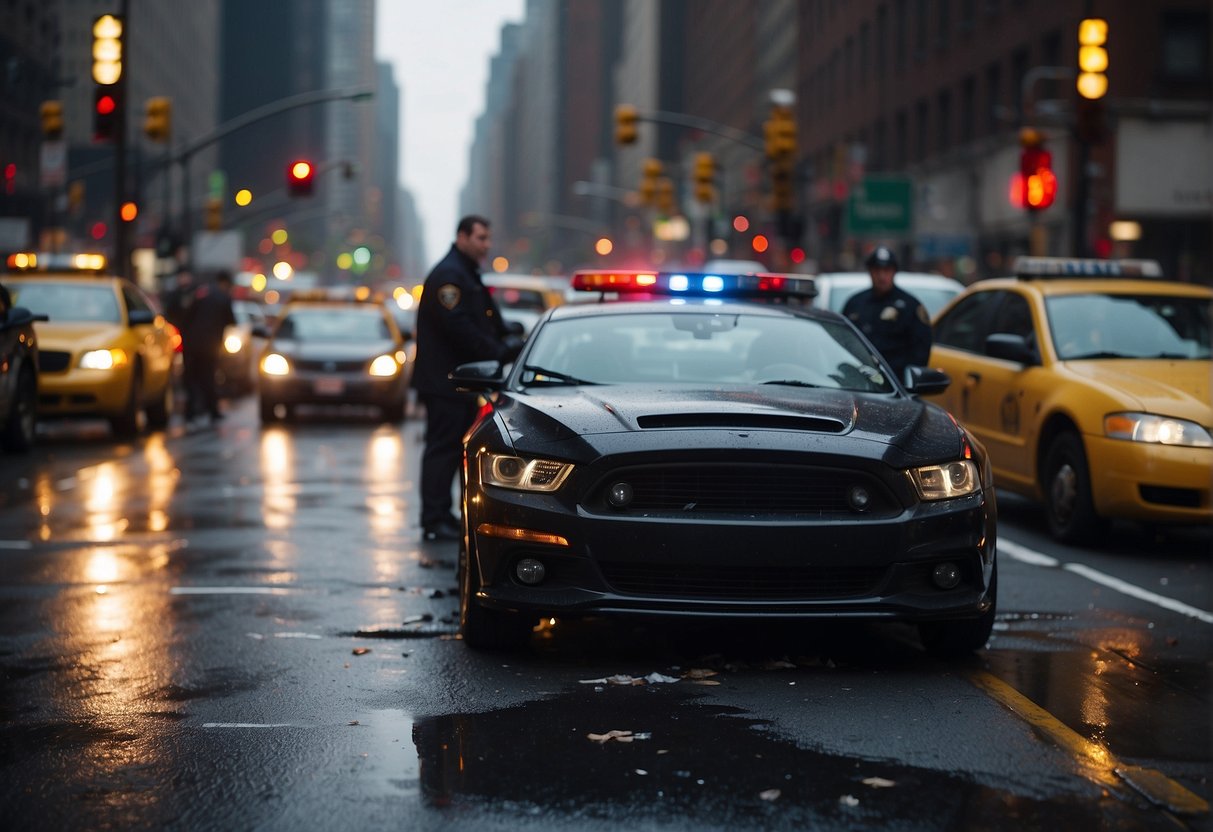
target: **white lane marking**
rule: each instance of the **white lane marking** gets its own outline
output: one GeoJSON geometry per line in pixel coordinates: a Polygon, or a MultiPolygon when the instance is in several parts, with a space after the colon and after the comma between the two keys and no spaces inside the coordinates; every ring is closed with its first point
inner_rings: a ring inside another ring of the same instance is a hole
{"type": "Polygon", "coordinates": [[[0,549],[13,549],[28,550],[32,548],[32,543],[27,540],[0,540],[0,549]]]}
{"type": "Polygon", "coordinates": [[[233,594],[286,595],[293,591],[289,588],[273,587],[251,587],[229,586],[202,587],[194,586],[186,587],[177,586],[170,588],[170,595],[214,595],[233,594]]]}
{"type": "Polygon", "coordinates": [[[1056,559],[1019,544],[999,538],[997,546],[999,551],[1018,561],[1031,565],[1052,568],[1060,568],[1086,578],[1121,593],[1201,621],[1205,623],[1213,624],[1213,613],[1184,603],[1175,599],[1159,594],[1106,574],[1083,564],[1075,563],[1062,563],[1056,559]]]}
{"type": "Polygon", "coordinates": [[[257,724],[259,723],[204,723],[202,728],[227,728],[238,729],[261,728],[272,728],[293,727],[290,723],[285,723],[257,724]]]}

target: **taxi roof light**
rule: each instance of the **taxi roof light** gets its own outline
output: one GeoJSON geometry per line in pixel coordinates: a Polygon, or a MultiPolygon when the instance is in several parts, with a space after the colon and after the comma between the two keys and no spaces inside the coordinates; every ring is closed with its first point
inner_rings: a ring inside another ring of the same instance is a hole
{"type": "Polygon", "coordinates": [[[621,270],[577,270],[573,275],[572,288],[578,291],[690,297],[779,298],[812,298],[818,294],[812,278],[806,276],[772,273],[717,274],[713,273],[635,271],[621,270]]]}
{"type": "Polygon", "coordinates": [[[22,251],[9,254],[5,261],[8,269],[15,272],[26,271],[85,272],[95,273],[106,270],[107,260],[103,254],[95,253],[45,253],[22,251]]]}
{"type": "Polygon", "coordinates": [[[1020,256],[1015,259],[1013,266],[1014,273],[1018,278],[1077,277],[1127,277],[1163,278],[1161,264],[1157,260],[1141,259],[1130,259],[1108,260],[1080,258],[1020,256]]]}

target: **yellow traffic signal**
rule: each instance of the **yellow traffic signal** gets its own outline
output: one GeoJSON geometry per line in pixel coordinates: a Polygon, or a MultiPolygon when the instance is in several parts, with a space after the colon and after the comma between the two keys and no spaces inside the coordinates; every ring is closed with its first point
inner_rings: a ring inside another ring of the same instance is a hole
{"type": "Polygon", "coordinates": [[[657,202],[658,188],[658,180],[661,176],[663,171],[662,163],[658,159],[649,158],[642,163],[642,176],[638,191],[642,204],[653,205],[657,202]]]}
{"type": "Polygon", "coordinates": [[[774,160],[786,157],[794,157],[797,151],[797,130],[793,112],[789,107],[778,105],[772,107],[770,118],[764,124],[764,137],[765,153],[768,159],[774,160]]]}
{"type": "Polygon", "coordinates": [[[57,139],[61,137],[64,127],[62,104],[59,100],[49,100],[43,102],[40,107],[40,114],[43,136],[47,139],[57,139]]]}
{"type": "Polygon", "coordinates": [[[702,203],[711,203],[715,197],[715,177],[716,169],[715,160],[712,154],[708,152],[701,152],[696,154],[694,161],[693,176],[695,184],[694,195],[696,200],[702,203]]]}
{"type": "Polygon", "coordinates": [[[223,222],[222,209],[222,202],[220,198],[216,197],[208,197],[205,208],[205,227],[211,231],[217,231],[222,229],[223,222]]]}
{"type": "Polygon", "coordinates": [[[171,133],[171,126],[172,108],[171,99],[166,97],[154,97],[147,100],[145,113],[144,132],[150,140],[158,142],[167,142],[171,133]]]}
{"type": "Polygon", "coordinates": [[[123,21],[121,17],[113,14],[106,14],[95,18],[92,30],[93,36],[93,54],[92,77],[97,84],[110,85],[117,83],[121,76],[123,67],[123,21]]]}
{"type": "Polygon", "coordinates": [[[660,177],[656,183],[656,207],[659,212],[668,216],[675,214],[675,206],[673,181],[667,177],[660,177]]]}
{"type": "Polygon", "coordinates": [[[1079,72],[1076,83],[1078,93],[1083,98],[1093,100],[1103,98],[1107,94],[1108,83],[1106,72],[1109,64],[1108,55],[1105,47],[1108,31],[1107,21],[1099,18],[1087,18],[1080,22],[1078,32],[1078,64],[1079,72]]]}
{"type": "Polygon", "coordinates": [[[621,104],[616,107],[615,113],[616,121],[616,143],[623,145],[634,144],[638,136],[637,124],[638,120],[638,112],[634,106],[626,104],[621,104]]]}

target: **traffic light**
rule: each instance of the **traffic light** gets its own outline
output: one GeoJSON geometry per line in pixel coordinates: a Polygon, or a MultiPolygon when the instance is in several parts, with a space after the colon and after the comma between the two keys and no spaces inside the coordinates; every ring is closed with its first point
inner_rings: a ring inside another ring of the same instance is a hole
{"type": "Polygon", "coordinates": [[[655,205],[657,200],[658,187],[657,183],[663,172],[662,163],[656,159],[649,158],[644,161],[642,167],[642,176],[638,190],[641,202],[646,205],[655,205]]]}
{"type": "Polygon", "coordinates": [[[95,18],[93,28],[93,54],[92,77],[96,84],[104,86],[111,86],[117,83],[122,75],[123,67],[123,21],[120,16],[106,14],[95,18]]]}
{"type": "Polygon", "coordinates": [[[695,184],[694,196],[697,201],[703,203],[711,203],[715,197],[715,177],[716,169],[715,160],[712,154],[708,152],[701,152],[696,154],[694,160],[693,177],[695,184]]]}
{"type": "Polygon", "coordinates": [[[1031,212],[1048,208],[1054,203],[1057,187],[1057,180],[1052,168],[1051,153],[1044,147],[1043,138],[1039,132],[1032,128],[1024,128],[1020,134],[1021,151],[1020,162],[1020,169],[1013,179],[1013,196],[1016,204],[1031,212]]]}
{"type": "Polygon", "coordinates": [[[673,181],[668,177],[660,177],[656,182],[656,207],[659,212],[667,216],[671,216],[676,213],[673,181]]]}
{"type": "Polygon", "coordinates": [[[771,167],[771,206],[773,211],[777,213],[786,213],[794,209],[794,193],[792,171],[792,166],[782,161],[775,161],[771,167]]]}
{"type": "Polygon", "coordinates": [[[93,136],[95,141],[111,141],[116,137],[122,116],[120,99],[115,88],[102,86],[96,86],[94,90],[93,117],[93,136]]]}
{"type": "Polygon", "coordinates": [[[313,193],[313,188],[315,169],[314,165],[305,160],[295,160],[287,166],[287,178],[288,192],[292,197],[309,196],[313,193]]]}
{"type": "Polygon", "coordinates": [[[1095,100],[1103,98],[1107,94],[1108,82],[1106,74],[1109,63],[1106,46],[1108,31],[1107,20],[1096,18],[1087,18],[1080,21],[1078,31],[1078,73],[1076,85],[1079,94],[1083,99],[1095,100]]]}
{"type": "Polygon", "coordinates": [[[621,104],[616,107],[615,113],[616,121],[616,142],[621,145],[627,145],[635,143],[638,137],[637,123],[638,119],[638,112],[634,106],[626,104],[621,104]]]}
{"type": "Polygon", "coordinates": [[[797,150],[797,131],[793,113],[790,108],[782,105],[777,105],[772,107],[770,116],[764,124],[764,141],[765,153],[768,159],[775,160],[795,157],[797,150]]]}
{"type": "Polygon", "coordinates": [[[222,200],[217,197],[208,197],[205,207],[205,227],[211,231],[217,231],[222,229],[223,222],[222,213],[222,200]]]}
{"type": "Polygon", "coordinates": [[[64,127],[62,104],[59,100],[49,100],[43,102],[40,107],[40,113],[42,132],[45,139],[52,140],[61,138],[64,127]]]}
{"type": "Polygon", "coordinates": [[[172,108],[171,99],[167,97],[152,97],[147,100],[146,104],[144,126],[144,132],[150,140],[158,142],[168,142],[171,132],[171,126],[172,108]]]}

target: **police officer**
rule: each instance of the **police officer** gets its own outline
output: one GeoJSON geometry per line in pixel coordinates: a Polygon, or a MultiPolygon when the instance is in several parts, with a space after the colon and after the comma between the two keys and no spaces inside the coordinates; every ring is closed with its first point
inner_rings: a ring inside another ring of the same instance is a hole
{"type": "Polygon", "coordinates": [[[894,277],[898,264],[893,252],[886,247],[880,246],[873,250],[866,261],[872,283],[871,288],[860,292],[847,300],[842,313],[857,325],[895,371],[899,380],[903,380],[906,367],[910,365],[925,366],[929,360],[932,338],[930,319],[927,310],[914,296],[894,285],[894,277]]]}
{"type": "Polygon", "coordinates": [[[426,410],[426,433],[421,468],[421,522],[425,541],[456,540],[461,536],[461,526],[452,513],[452,484],[462,456],[462,437],[475,419],[476,403],[473,395],[458,392],[448,375],[460,363],[481,360],[511,361],[521,349],[522,339],[507,328],[492,297],[481,281],[479,267],[489,251],[491,240],[488,219],[471,214],[460,219],[452,248],[426,278],[418,308],[416,324],[417,353],[411,382],[426,410]]]}

